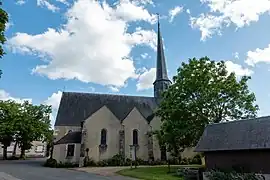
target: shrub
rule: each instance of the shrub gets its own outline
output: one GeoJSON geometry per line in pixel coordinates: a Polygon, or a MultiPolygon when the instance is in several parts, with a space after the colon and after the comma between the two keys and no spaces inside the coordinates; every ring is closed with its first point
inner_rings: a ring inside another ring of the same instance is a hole
{"type": "Polygon", "coordinates": [[[88,166],[93,167],[97,165],[95,161],[92,159],[88,157],[85,157],[84,160],[84,167],[90,167],[88,166]]]}
{"type": "Polygon", "coordinates": [[[124,165],[125,158],[123,157],[125,156],[123,156],[119,154],[118,154],[116,155],[115,155],[111,158],[107,160],[108,165],[111,166],[119,166],[124,165]]]}
{"type": "Polygon", "coordinates": [[[72,168],[77,167],[80,165],[73,163],[69,162],[65,162],[65,163],[60,162],[59,164],[58,162],[56,167],[59,168],[72,168]]]}
{"type": "Polygon", "coordinates": [[[199,171],[198,169],[190,168],[180,168],[182,169],[178,169],[176,173],[178,175],[176,176],[184,177],[185,180],[197,180],[199,171]]]}
{"type": "Polygon", "coordinates": [[[230,172],[225,172],[214,170],[213,170],[208,173],[207,176],[209,179],[210,180],[241,180],[263,180],[264,178],[260,176],[253,173],[238,173],[234,171],[230,172]]]}
{"type": "Polygon", "coordinates": [[[191,159],[187,158],[183,158],[180,163],[180,165],[186,165],[190,164],[191,159]]]}
{"type": "Polygon", "coordinates": [[[54,159],[50,158],[48,159],[47,159],[44,165],[46,167],[53,167],[53,168],[57,167],[57,161],[54,159]]]}
{"type": "Polygon", "coordinates": [[[201,156],[202,155],[198,154],[196,155],[190,160],[190,164],[197,164],[201,165],[202,163],[201,156]]]}
{"type": "Polygon", "coordinates": [[[103,160],[98,162],[97,161],[97,166],[103,167],[108,166],[108,164],[107,160],[103,160]]]}

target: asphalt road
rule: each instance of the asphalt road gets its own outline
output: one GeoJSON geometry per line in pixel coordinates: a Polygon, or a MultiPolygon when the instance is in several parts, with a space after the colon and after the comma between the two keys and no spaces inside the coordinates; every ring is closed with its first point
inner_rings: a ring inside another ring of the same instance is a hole
{"type": "Polygon", "coordinates": [[[78,171],[59,168],[47,168],[42,166],[42,163],[45,161],[41,159],[31,159],[33,160],[15,161],[4,161],[0,160],[0,180],[110,180],[130,180],[129,178],[117,176],[118,177],[109,177],[99,176],[97,175],[84,172],[80,172],[78,171]]]}

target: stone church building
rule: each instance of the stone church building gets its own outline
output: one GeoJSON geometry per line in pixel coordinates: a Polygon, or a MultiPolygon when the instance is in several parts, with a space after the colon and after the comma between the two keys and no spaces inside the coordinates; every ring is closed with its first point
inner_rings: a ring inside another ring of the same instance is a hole
{"type": "MultiPolygon", "coordinates": [[[[127,158],[130,158],[130,155],[136,147],[136,157],[145,160],[150,160],[165,159],[167,153],[160,150],[157,139],[150,133],[160,129],[161,123],[160,119],[153,114],[157,107],[161,97],[161,93],[172,84],[168,77],[167,72],[162,39],[160,31],[160,25],[158,22],[158,36],[157,51],[156,74],[156,79],[153,83],[154,87],[154,97],[149,97],[122,95],[101,94],[89,93],[63,92],[55,124],[55,142],[53,158],[60,162],[67,162],[82,163],[82,159],[86,156],[86,149],[89,157],[96,161],[107,159],[117,154],[123,155],[127,158]]],[[[189,151],[187,155],[191,157],[193,153],[189,151]]]]}

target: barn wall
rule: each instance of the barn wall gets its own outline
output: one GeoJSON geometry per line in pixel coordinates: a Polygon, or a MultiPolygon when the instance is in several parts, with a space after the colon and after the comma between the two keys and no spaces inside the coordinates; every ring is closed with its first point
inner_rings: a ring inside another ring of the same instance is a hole
{"type": "Polygon", "coordinates": [[[214,167],[225,169],[229,169],[234,166],[238,167],[240,166],[244,166],[252,172],[259,173],[263,173],[267,174],[270,173],[270,150],[246,150],[244,151],[223,151],[209,152],[205,152],[205,159],[206,167],[209,169],[216,168],[214,167]]]}

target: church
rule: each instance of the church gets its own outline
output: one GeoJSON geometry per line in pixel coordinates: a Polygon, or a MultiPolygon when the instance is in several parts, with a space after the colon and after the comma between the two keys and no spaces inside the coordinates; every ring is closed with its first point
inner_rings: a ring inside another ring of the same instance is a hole
{"type": "Polygon", "coordinates": [[[160,29],[160,24],[158,21],[157,63],[156,61],[156,78],[153,83],[154,89],[154,97],[149,97],[121,95],[86,93],[68,92],[63,92],[60,103],[55,125],[55,144],[53,152],[53,158],[60,162],[69,162],[81,164],[86,154],[95,161],[99,161],[110,158],[118,154],[122,155],[129,159],[136,148],[136,157],[145,160],[164,160],[168,153],[160,150],[157,139],[150,133],[160,129],[161,123],[160,118],[155,116],[154,113],[161,99],[161,93],[172,84],[168,77],[167,72],[163,44],[160,29]]]}

